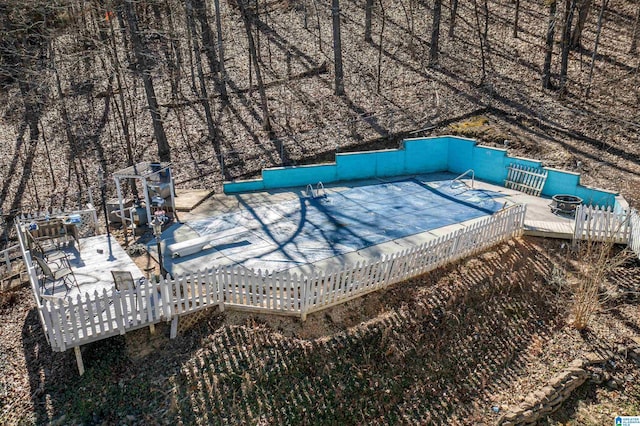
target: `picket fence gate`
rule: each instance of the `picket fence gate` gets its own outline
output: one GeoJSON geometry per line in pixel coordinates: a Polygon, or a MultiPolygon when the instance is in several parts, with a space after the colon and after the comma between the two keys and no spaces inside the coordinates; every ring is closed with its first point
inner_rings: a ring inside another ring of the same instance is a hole
{"type": "Polygon", "coordinates": [[[505,187],[523,192],[530,195],[536,196],[540,196],[548,175],[548,171],[540,168],[525,166],[517,163],[513,163],[508,166],[508,174],[505,183],[505,187]]]}
{"type": "Polygon", "coordinates": [[[603,207],[583,205],[579,205],[576,210],[574,225],[574,240],[585,240],[599,242],[608,242],[621,244],[625,244],[629,243],[631,232],[630,212],[626,210],[617,211],[610,207],[603,207]]]}

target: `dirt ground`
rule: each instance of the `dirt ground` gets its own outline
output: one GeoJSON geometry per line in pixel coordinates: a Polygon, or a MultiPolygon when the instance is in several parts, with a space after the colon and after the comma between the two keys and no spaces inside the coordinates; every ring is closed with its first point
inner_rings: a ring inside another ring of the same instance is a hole
{"type": "MultiPolygon", "coordinates": [[[[52,353],[45,340],[27,288],[2,297],[0,342],[2,423],[105,424],[427,424],[495,424],[500,414],[521,402],[527,394],[542,387],[555,374],[588,352],[610,350],[637,342],[640,325],[640,263],[631,260],[611,273],[602,288],[605,301],[583,333],[571,326],[572,287],[580,280],[578,255],[563,241],[523,238],[505,243],[488,252],[311,316],[304,322],[292,318],[215,310],[183,319],[178,338],[168,339],[168,325],[161,324],[153,335],[144,329],[82,347],[86,374],[78,377],[73,352],[52,353]]],[[[629,357],[621,355],[597,367],[610,379],[604,384],[585,383],[543,424],[608,425],[617,414],[636,414],[640,408],[640,367],[629,357]]]]}
{"type": "MultiPolygon", "coordinates": [[[[0,424],[431,424],[495,424],[499,416],[587,351],[616,350],[640,338],[640,263],[631,260],[608,274],[599,287],[600,305],[585,332],[572,327],[573,290],[582,281],[580,253],[572,253],[567,242],[523,237],[429,274],[299,320],[285,317],[211,311],[204,314],[170,340],[168,325],[160,324],[152,336],[147,328],[82,347],[86,373],[79,378],[72,351],[53,353],[46,341],[28,288],[0,293],[0,424]]],[[[215,142],[208,136],[204,113],[185,71],[178,102],[173,102],[166,66],[160,59],[153,75],[172,152],[178,188],[220,189],[223,180],[256,177],[262,167],[332,161],[336,152],[398,147],[402,138],[448,134],[477,138],[483,144],[508,148],[510,154],[543,160],[545,165],[582,173],[582,183],[621,192],[634,207],[640,204],[639,59],[629,48],[637,3],[629,0],[609,1],[590,96],[586,96],[597,14],[593,9],[583,36],[583,47],[571,53],[567,94],[539,88],[548,11],[537,2],[522,1],[519,38],[511,37],[514,1],[489,1],[487,75],[482,79],[480,47],[473,4],[461,2],[455,37],[442,36],[440,65],[428,67],[431,2],[392,2],[387,5],[383,47],[376,42],[383,30],[379,10],[373,23],[374,44],[362,41],[363,2],[342,2],[346,97],[333,95],[330,3],[310,2],[301,10],[292,2],[265,2],[268,31],[262,31],[262,65],[276,136],[273,140],[262,130],[257,92],[250,85],[243,27],[229,2],[222,2],[229,79],[236,85],[227,106],[221,106],[217,94],[211,94],[218,134],[215,142]],[[313,68],[320,72],[292,79],[313,68]],[[302,11],[309,16],[304,28],[302,11]]],[[[2,182],[0,208],[34,210],[76,193],[76,181],[96,188],[96,144],[100,143],[110,173],[125,165],[123,133],[116,115],[116,97],[106,91],[109,56],[97,49],[65,55],[63,39],[57,61],[69,116],[78,144],[71,149],[54,94],[42,111],[40,142],[27,144],[18,86],[0,92],[0,177],[2,182]],[[74,92],[74,87],[94,87],[90,94],[74,92]]],[[[623,353],[597,367],[609,377],[602,385],[587,381],[543,425],[611,425],[615,414],[640,415],[640,367],[623,353]]],[[[128,72],[124,77],[136,160],[156,160],[155,145],[142,84],[128,72]]],[[[559,65],[557,42],[552,73],[556,84],[559,65]]],[[[106,196],[114,196],[116,190],[109,181],[106,196]]]]}

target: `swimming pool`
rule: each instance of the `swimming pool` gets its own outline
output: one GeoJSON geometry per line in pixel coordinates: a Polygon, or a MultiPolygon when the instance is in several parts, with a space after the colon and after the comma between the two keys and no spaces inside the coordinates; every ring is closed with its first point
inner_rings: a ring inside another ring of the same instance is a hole
{"type": "Polygon", "coordinates": [[[503,207],[504,200],[496,200],[504,194],[485,190],[471,189],[460,181],[454,181],[449,174],[416,176],[392,181],[372,181],[336,190],[328,189],[325,196],[314,198],[302,196],[296,199],[253,206],[246,204],[241,210],[183,223],[200,236],[211,236],[211,244],[209,250],[179,259],[172,259],[168,267],[174,265],[195,270],[193,263],[209,255],[210,267],[220,264],[231,264],[270,271],[283,270],[341,255],[386,242],[492,214],[503,207]]]}

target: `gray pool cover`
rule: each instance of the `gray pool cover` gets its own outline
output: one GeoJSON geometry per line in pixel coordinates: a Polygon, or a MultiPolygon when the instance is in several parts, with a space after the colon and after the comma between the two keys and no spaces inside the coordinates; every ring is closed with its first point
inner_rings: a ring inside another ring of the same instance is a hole
{"type": "MultiPolygon", "coordinates": [[[[491,214],[500,209],[503,205],[493,199],[503,194],[487,191],[470,189],[460,182],[416,177],[405,180],[364,185],[337,192],[329,192],[326,196],[314,199],[304,198],[266,205],[185,223],[201,236],[210,235],[212,247],[208,252],[217,251],[218,257],[225,256],[228,260],[224,264],[236,264],[251,268],[273,271],[286,269],[347,253],[381,243],[491,214]]],[[[173,264],[177,264],[208,253],[202,252],[182,259],[172,259],[173,264]]]]}

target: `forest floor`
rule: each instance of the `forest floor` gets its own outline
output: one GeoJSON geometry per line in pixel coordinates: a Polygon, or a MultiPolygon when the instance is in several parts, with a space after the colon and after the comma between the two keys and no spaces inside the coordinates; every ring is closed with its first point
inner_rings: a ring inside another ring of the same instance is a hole
{"type": "MultiPolygon", "coordinates": [[[[581,258],[564,241],[522,238],[382,291],[309,316],[305,322],[284,317],[207,311],[170,341],[167,324],[160,324],[153,335],[144,329],[82,347],[86,373],[78,377],[73,351],[53,353],[47,344],[28,287],[0,294],[0,424],[394,424],[495,424],[499,416],[585,353],[635,344],[640,336],[640,263],[631,260],[612,271],[601,285],[601,303],[585,332],[579,332],[571,325],[575,286],[580,282],[581,258]]],[[[545,165],[582,173],[582,183],[620,192],[634,206],[640,206],[639,55],[629,53],[629,29],[636,5],[628,0],[610,1],[589,98],[585,95],[597,13],[592,13],[582,42],[586,48],[571,53],[567,94],[539,88],[547,15],[538,3],[523,2],[519,38],[510,37],[513,2],[492,1],[487,74],[483,79],[473,7],[462,3],[455,38],[442,37],[440,66],[431,68],[427,64],[430,10],[414,9],[413,34],[408,32],[402,1],[386,9],[385,45],[361,42],[362,4],[343,1],[343,36],[347,95],[333,96],[331,68],[329,12],[309,16],[309,27],[303,30],[301,12],[288,2],[274,2],[262,41],[263,66],[277,139],[271,141],[261,129],[257,93],[249,87],[242,24],[226,30],[229,80],[237,84],[229,105],[215,109],[220,135],[216,143],[207,137],[202,110],[187,82],[182,84],[184,99],[171,99],[167,76],[155,78],[170,142],[178,188],[221,188],[222,180],[256,177],[262,167],[332,161],[336,151],[396,148],[404,137],[456,134],[476,138],[483,144],[509,148],[509,154],[542,160],[545,165]],[[297,78],[311,68],[319,71],[297,78]]],[[[16,88],[1,94],[0,140],[9,141],[0,154],[1,208],[42,205],[49,196],[72,193],[74,180],[64,129],[54,108],[42,117],[42,136],[48,141],[27,152],[16,88]],[[36,155],[30,176],[18,178],[29,155],[36,155]],[[46,162],[45,148],[55,155],[46,162]]],[[[616,414],[640,415],[640,367],[623,354],[598,367],[610,377],[603,385],[587,381],[543,425],[611,425],[616,414]]],[[[73,93],[64,81],[70,117],[81,137],[73,166],[86,167],[84,178],[91,180],[97,162],[90,136],[97,131],[111,172],[125,165],[122,131],[113,118],[100,128],[99,121],[110,114],[107,95],[93,98],[73,93]]],[[[154,142],[141,88],[129,92],[138,159],[154,159],[154,142]]],[[[101,62],[67,60],[58,58],[61,76],[80,76],[101,62]]],[[[223,4],[223,18],[232,19],[235,13],[223,4]]],[[[104,88],[104,81],[94,78],[96,93],[104,88]]],[[[374,24],[374,35],[382,30],[378,19],[374,24]]],[[[553,71],[558,69],[557,44],[553,71]]]]}
{"type": "MultiPolygon", "coordinates": [[[[73,351],[53,354],[43,335],[28,288],[3,295],[0,311],[0,360],[3,370],[0,393],[3,410],[0,419],[3,424],[284,424],[495,424],[501,414],[521,403],[528,394],[539,389],[574,360],[590,352],[617,351],[619,347],[640,343],[640,262],[631,261],[611,272],[603,288],[605,301],[582,333],[571,326],[572,289],[580,279],[580,258],[562,241],[523,237],[500,245],[492,250],[356,300],[309,316],[305,322],[285,317],[212,310],[182,319],[177,339],[168,339],[169,325],[161,322],[153,335],[145,328],[82,347],[86,373],[78,377],[73,351]]],[[[640,414],[640,367],[624,352],[594,368],[607,378],[601,385],[587,380],[558,410],[540,423],[552,425],[611,425],[615,416],[640,414]]]]}

